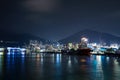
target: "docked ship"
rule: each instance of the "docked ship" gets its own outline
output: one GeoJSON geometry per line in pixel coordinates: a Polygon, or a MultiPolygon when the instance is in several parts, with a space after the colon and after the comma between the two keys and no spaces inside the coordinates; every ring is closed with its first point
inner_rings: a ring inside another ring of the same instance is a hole
{"type": "Polygon", "coordinates": [[[88,39],[84,37],[80,39],[82,40],[81,41],[79,47],[77,51],[77,54],[86,55],[91,55],[91,51],[93,51],[89,48],[88,47],[87,45],[88,39]]]}
{"type": "Polygon", "coordinates": [[[67,54],[72,55],[86,55],[90,56],[91,55],[91,51],[93,51],[89,48],[88,47],[87,45],[88,39],[84,37],[82,38],[81,39],[79,46],[78,44],[78,49],[77,50],[71,49],[68,51],[67,50],[67,54]]]}

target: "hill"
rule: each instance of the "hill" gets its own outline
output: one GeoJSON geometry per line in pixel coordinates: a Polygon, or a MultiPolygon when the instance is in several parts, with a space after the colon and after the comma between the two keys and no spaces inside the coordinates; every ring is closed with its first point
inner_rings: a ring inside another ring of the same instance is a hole
{"type": "Polygon", "coordinates": [[[21,46],[25,44],[28,44],[30,40],[36,40],[40,41],[44,44],[45,43],[49,41],[47,40],[42,38],[29,34],[25,34],[11,33],[7,32],[6,34],[6,32],[2,32],[0,35],[0,46],[21,46]]]}
{"type": "Polygon", "coordinates": [[[83,30],[68,37],[64,39],[58,41],[61,43],[65,44],[71,42],[75,42],[76,43],[80,42],[81,37],[87,37],[88,38],[90,43],[96,42],[97,43],[103,43],[101,44],[106,43],[108,45],[112,43],[116,43],[120,44],[120,37],[118,37],[114,35],[102,32],[94,31],[95,30],[91,30],[85,29],[87,30],[83,30]]]}

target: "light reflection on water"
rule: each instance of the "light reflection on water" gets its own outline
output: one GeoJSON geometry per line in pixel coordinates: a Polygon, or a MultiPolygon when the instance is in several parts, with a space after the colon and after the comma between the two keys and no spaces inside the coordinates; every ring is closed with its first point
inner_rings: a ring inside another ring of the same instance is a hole
{"type": "Polygon", "coordinates": [[[2,75],[2,70],[3,72],[2,68],[3,70],[3,63],[4,57],[0,55],[0,75],[2,75]]]}
{"type": "Polygon", "coordinates": [[[97,69],[96,76],[96,80],[104,80],[104,75],[102,67],[102,63],[101,56],[96,56],[97,62],[97,67],[96,65],[97,69]]]}
{"type": "Polygon", "coordinates": [[[89,57],[87,56],[75,56],[58,54],[36,53],[38,54],[22,54],[16,53],[18,54],[11,54],[3,56],[0,56],[0,75],[4,75],[6,80],[43,80],[81,80],[79,79],[84,80],[119,80],[120,78],[120,58],[103,56],[93,56],[93,55],[89,57]]]}

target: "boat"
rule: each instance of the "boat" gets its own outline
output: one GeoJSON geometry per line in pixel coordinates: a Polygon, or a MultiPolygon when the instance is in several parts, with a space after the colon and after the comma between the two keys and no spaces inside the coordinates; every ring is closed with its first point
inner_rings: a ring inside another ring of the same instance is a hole
{"type": "Polygon", "coordinates": [[[66,51],[68,55],[85,55],[90,56],[91,55],[91,51],[93,51],[89,48],[87,46],[88,39],[84,37],[82,39],[81,37],[81,42],[80,43],[77,50],[71,49],[68,51],[66,51]]]}
{"type": "Polygon", "coordinates": [[[76,53],[79,55],[91,55],[91,51],[93,51],[89,48],[85,48],[87,49],[78,49],[78,51],[76,53]]]}

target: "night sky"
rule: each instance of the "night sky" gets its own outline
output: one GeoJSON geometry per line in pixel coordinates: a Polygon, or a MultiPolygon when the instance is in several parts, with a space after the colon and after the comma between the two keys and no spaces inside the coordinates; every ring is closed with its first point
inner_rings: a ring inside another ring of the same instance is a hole
{"type": "Polygon", "coordinates": [[[109,33],[120,36],[120,0],[1,0],[0,5],[0,26],[1,30],[5,30],[7,32],[27,33],[29,33],[46,39],[57,40],[64,38],[77,32],[84,29],[89,29],[101,31],[109,33]]]}

